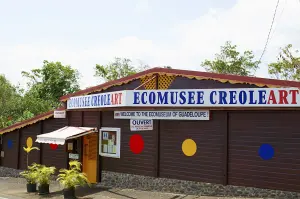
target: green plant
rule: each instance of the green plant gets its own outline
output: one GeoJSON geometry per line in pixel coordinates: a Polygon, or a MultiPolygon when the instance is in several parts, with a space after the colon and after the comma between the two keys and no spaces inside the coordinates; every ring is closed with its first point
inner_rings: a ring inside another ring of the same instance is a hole
{"type": "Polygon", "coordinates": [[[41,185],[50,184],[50,179],[52,174],[53,175],[55,172],[56,168],[54,167],[48,167],[44,165],[39,165],[38,167],[37,174],[38,172],[37,182],[41,185]]]}
{"type": "Polygon", "coordinates": [[[76,187],[77,186],[82,186],[86,185],[86,184],[90,186],[90,184],[85,173],[81,172],[81,164],[79,161],[75,160],[69,162],[70,168],[68,169],[61,169],[59,170],[60,174],[58,176],[57,180],[64,188],[65,189],[71,189],[76,187]]]}
{"type": "Polygon", "coordinates": [[[30,166],[28,166],[28,170],[27,170],[20,172],[20,175],[24,177],[26,180],[28,184],[36,184],[38,175],[38,169],[39,165],[35,163],[34,163],[30,166]]]}

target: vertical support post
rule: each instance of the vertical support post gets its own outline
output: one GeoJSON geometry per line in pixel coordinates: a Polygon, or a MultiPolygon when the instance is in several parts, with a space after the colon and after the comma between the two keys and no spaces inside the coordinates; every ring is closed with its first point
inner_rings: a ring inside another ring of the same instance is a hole
{"type": "MultiPolygon", "coordinates": [[[[0,153],[2,151],[3,139],[3,134],[1,134],[0,137],[0,153]]],[[[0,165],[3,166],[2,163],[2,157],[0,157],[0,165]]]]}
{"type": "Polygon", "coordinates": [[[17,144],[18,148],[17,153],[17,169],[20,169],[20,151],[24,149],[23,148],[20,144],[21,134],[21,129],[18,129],[17,134],[17,144]]]}
{"type": "MultiPolygon", "coordinates": [[[[64,148],[65,146],[66,160],[65,165],[66,167],[64,168],[69,169],[69,154],[67,148],[68,150],[67,146],[68,147],[66,143],[65,145],[64,148]]],[[[72,112],[67,112],[66,116],[67,120],[67,126],[70,126],[70,117],[72,116],[72,112]]]]}
{"type": "Polygon", "coordinates": [[[224,142],[223,147],[224,145],[223,152],[224,150],[223,159],[223,184],[225,187],[228,183],[228,152],[229,152],[228,150],[229,134],[229,113],[227,110],[226,115],[226,126],[224,134],[224,142]]]}
{"type": "MultiPolygon", "coordinates": [[[[156,166],[155,164],[156,168],[156,177],[159,177],[160,175],[160,120],[157,120],[156,131],[157,132],[156,135],[156,166]]],[[[159,74],[156,74],[156,89],[159,89],[159,74]]]]}
{"type": "MultiPolygon", "coordinates": [[[[42,160],[43,148],[43,144],[41,143],[39,143],[39,150],[40,148],[39,152],[40,156],[39,161],[40,164],[42,164],[42,160]]],[[[40,133],[38,134],[43,134],[43,121],[40,121],[40,133]]]]}
{"type": "Polygon", "coordinates": [[[102,111],[99,111],[99,115],[98,122],[99,120],[98,125],[98,127],[97,127],[99,131],[98,133],[97,140],[97,166],[98,164],[97,169],[97,181],[100,183],[102,180],[102,158],[99,154],[99,146],[100,142],[99,144],[100,129],[102,125],[102,111]]]}

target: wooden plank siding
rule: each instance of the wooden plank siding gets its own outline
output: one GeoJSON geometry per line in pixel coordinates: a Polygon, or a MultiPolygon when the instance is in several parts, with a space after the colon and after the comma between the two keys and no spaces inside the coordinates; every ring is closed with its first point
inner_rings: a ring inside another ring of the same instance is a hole
{"type": "Polygon", "coordinates": [[[125,120],[121,119],[116,121],[113,116],[113,111],[103,111],[102,114],[102,122],[101,127],[110,127],[121,128],[121,158],[114,158],[102,157],[101,159],[103,171],[104,170],[125,173],[129,173],[134,174],[150,176],[156,176],[156,165],[155,167],[156,159],[156,140],[155,136],[158,129],[156,127],[156,121],[154,121],[154,127],[153,131],[148,131],[134,132],[130,131],[130,124],[129,120],[125,120]],[[143,137],[144,143],[144,150],[139,154],[135,154],[131,152],[129,144],[130,138],[132,134],[139,134],[143,137]]]}
{"type": "MultiPolygon", "coordinates": [[[[50,144],[42,144],[42,155],[41,159],[42,161],[41,163],[47,166],[55,166],[58,170],[61,168],[65,168],[66,166],[65,161],[66,163],[67,153],[65,150],[65,146],[63,145],[58,145],[57,149],[53,150],[52,148],[51,150],[50,144]]],[[[48,133],[64,127],[67,126],[67,119],[58,119],[53,118],[43,121],[43,133],[48,133]]]]}
{"type": "Polygon", "coordinates": [[[18,160],[19,142],[18,138],[19,134],[19,130],[14,130],[14,131],[2,135],[2,149],[4,152],[4,157],[1,157],[1,166],[11,168],[18,169],[18,160]],[[12,147],[10,149],[8,145],[9,139],[12,143],[12,147]]]}
{"type": "MultiPolygon", "coordinates": [[[[23,169],[27,169],[27,154],[24,150],[23,147],[27,147],[26,140],[27,142],[27,138],[31,137],[33,142],[33,147],[40,147],[39,143],[35,142],[35,141],[37,137],[41,132],[40,133],[41,127],[41,121],[32,125],[27,126],[22,129],[21,130],[20,136],[19,151],[20,154],[19,159],[19,168],[23,170],[23,169]]],[[[30,165],[34,162],[36,163],[40,163],[40,151],[38,150],[33,150],[29,153],[28,160],[28,165],[30,165]]]]}
{"type": "Polygon", "coordinates": [[[184,77],[176,77],[169,87],[168,89],[213,89],[232,88],[258,88],[258,86],[254,85],[247,84],[243,84],[237,83],[238,84],[223,83],[218,81],[212,80],[204,80],[200,81],[195,79],[191,79],[184,77]]]}
{"type": "Polygon", "coordinates": [[[195,181],[215,183],[223,183],[224,140],[224,136],[226,132],[227,112],[215,111],[211,113],[211,121],[183,121],[161,120],[160,123],[160,169],[160,177],[170,178],[195,181]],[[182,151],[182,142],[187,138],[195,140],[197,147],[197,151],[195,155],[190,157],[184,155],[182,151]]]}
{"type": "Polygon", "coordinates": [[[250,111],[237,111],[229,113],[229,158],[228,179],[228,183],[232,185],[250,186],[255,187],[293,191],[300,191],[300,168],[300,135],[298,125],[300,116],[300,112],[296,111],[262,111],[258,112],[250,111]],[[274,157],[270,160],[264,160],[260,157],[258,152],[260,145],[266,143],[271,144],[275,152],[274,157]]]}

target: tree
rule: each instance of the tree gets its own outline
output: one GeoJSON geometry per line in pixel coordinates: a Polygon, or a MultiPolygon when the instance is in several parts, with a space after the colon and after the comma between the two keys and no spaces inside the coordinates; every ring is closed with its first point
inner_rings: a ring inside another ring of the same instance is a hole
{"type": "Polygon", "coordinates": [[[22,71],[22,75],[29,80],[28,85],[29,89],[29,93],[37,99],[41,99],[42,100],[51,102],[55,107],[59,102],[59,98],[64,95],[78,91],[80,89],[79,82],[79,78],[80,74],[79,74],[78,70],[72,68],[68,65],[65,66],[60,63],[62,62],[49,62],[45,60],[41,69],[34,69],[29,72],[22,71]]]}
{"type": "Polygon", "coordinates": [[[24,101],[24,99],[19,89],[8,81],[4,75],[0,75],[0,114],[1,112],[0,119],[0,128],[4,128],[17,122],[33,117],[33,113],[30,112],[29,108],[24,101]]]}
{"type": "MultiPolygon", "coordinates": [[[[277,62],[270,63],[268,66],[268,71],[271,76],[276,78],[277,79],[290,80],[294,80],[299,81],[300,79],[300,56],[294,56],[292,52],[292,44],[289,44],[283,48],[279,48],[282,50],[277,58],[277,62]]],[[[298,53],[300,51],[297,50],[296,49],[294,53],[298,53]]]]}
{"type": "Polygon", "coordinates": [[[230,41],[227,41],[224,46],[221,46],[221,52],[220,54],[216,54],[216,56],[215,60],[211,61],[210,60],[206,60],[200,65],[205,68],[206,71],[211,72],[226,74],[229,74],[245,76],[252,76],[258,68],[259,61],[255,61],[254,58],[253,52],[248,50],[241,54],[237,51],[237,47],[236,45],[232,45],[230,41]]]}
{"type": "Polygon", "coordinates": [[[115,57],[114,61],[104,66],[105,65],[102,65],[96,64],[95,71],[95,76],[96,76],[100,77],[106,81],[109,81],[118,79],[131,75],[135,74],[144,70],[148,68],[150,66],[146,65],[145,65],[140,62],[140,66],[138,67],[134,67],[131,60],[127,58],[123,58],[115,57]]]}

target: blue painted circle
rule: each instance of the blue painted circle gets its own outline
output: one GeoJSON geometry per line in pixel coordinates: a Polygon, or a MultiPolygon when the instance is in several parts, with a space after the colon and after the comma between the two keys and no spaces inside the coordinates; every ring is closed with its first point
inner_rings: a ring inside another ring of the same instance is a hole
{"type": "Polygon", "coordinates": [[[273,158],[274,154],[274,150],[272,146],[269,144],[262,144],[259,149],[259,153],[260,157],[264,160],[271,160],[269,159],[273,158]]]}
{"type": "Polygon", "coordinates": [[[13,144],[12,140],[8,140],[8,144],[7,142],[8,146],[8,148],[11,149],[13,145],[13,144]]]}

